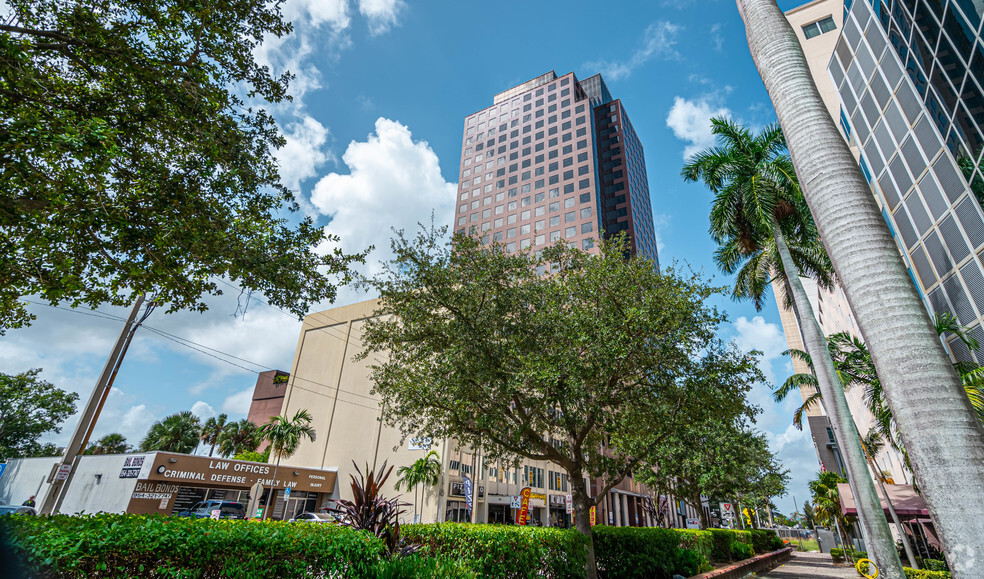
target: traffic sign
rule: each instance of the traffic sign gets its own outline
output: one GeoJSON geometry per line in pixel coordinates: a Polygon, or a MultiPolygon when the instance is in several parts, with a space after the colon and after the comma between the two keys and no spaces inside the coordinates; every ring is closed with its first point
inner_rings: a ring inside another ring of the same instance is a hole
{"type": "Polygon", "coordinates": [[[58,469],[54,477],[56,481],[63,481],[67,480],[70,474],[72,469],[72,465],[63,463],[58,465],[58,469]]]}
{"type": "Polygon", "coordinates": [[[284,493],[284,498],[287,499],[290,497],[291,493],[291,487],[286,487],[284,493]]]}
{"type": "Polygon", "coordinates": [[[735,515],[733,506],[731,503],[727,503],[721,502],[720,507],[721,519],[733,519],[735,515]]]}

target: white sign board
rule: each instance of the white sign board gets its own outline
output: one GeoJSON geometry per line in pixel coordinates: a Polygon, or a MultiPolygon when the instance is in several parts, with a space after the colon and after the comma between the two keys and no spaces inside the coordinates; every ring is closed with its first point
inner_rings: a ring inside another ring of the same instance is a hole
{"type": "Polygon", "coordinates": [[[733,504],[729,503],[725,503],[721,502],[720,505],[720,513],[722,519],[731,519],[735,516],[733,504]]]}
{"type": "Polygon", "coordinates": [[[565,498],[566,508],[566,512],[567,514],[571,514],[573,510],[572,503],[572,496],[571,494],[567,494],[565,498]]]}
{"type": "Polygon", "coordinates": [[[219,520],[220,518],[221,510],[217,509],[211,511],[211,513],[210,518],[214,520],[219,520]]]}
{"type": "Polygon", "coordinates": [[[700,529],[700,523],[699,519],[693,518],[687,518],[686,521],[686,529],[700,529]]]}
{"type": "Polygon", "coordinates": [[[63,481],[67,480],[72,468],[72,464],[63,464],[58,465],[58,469],[55,475],[55,481],[63,481]]]}

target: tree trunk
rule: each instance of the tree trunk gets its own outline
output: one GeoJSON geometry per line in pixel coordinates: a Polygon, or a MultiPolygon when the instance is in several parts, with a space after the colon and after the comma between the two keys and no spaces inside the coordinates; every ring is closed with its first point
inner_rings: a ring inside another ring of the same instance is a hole
{"type": "Polygon", "coordinates": [[[792,298],[793,312],[800,328],[804,346],[813,361],[813,368],[834,435],[839,447],[858,509],[858,515],[867,543],[868,552],[886,578],[891,579],[905,579],[900,560],[875,487],[868,472],[867,460],[841,384],[829,352],[826,341],[818,324],[783,235],[777,228],[774,235],[792,298]]]}
{"type": "Polygon", "coordinates": [[[914,475],[936,523],[944,551],[955,579],[984,576],[984,517],[970,505],[977,504],[984,485],[984,427],[974,413],[957,374],[932,325],[860,169],[821,100],[793,30],[773,0],[735,0],[746,26],[750,50],[774,105],[805,196],[871,355],[913,466],[914,475]]]}
{"type": "Polygon", "coordinates": [[[583,478],[579,474],[575,477],[569,473],[571,485],[572,496],[575,512],[575,528],[587,537],[587,551],[586,574],[587,579],[597,579],[597,571],[590,520],[590,509],[595,503],[589,496],[585,487],[583,478]]]}
{"type": "Polygon", "coordinates": [[[706,529],[710,528],[710,523],[709,518],[707,512],[702,506],[702,502],[698,494],[695,504],[698,506],[695,509],[698,513],[701,529],[706,529]]]}

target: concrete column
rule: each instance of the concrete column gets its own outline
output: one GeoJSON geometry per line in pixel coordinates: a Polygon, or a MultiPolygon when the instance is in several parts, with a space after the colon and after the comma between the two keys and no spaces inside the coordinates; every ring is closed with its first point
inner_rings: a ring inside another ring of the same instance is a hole
{"type": "Polygon", "coordinates": [[[618,492],[612,492],[611,495],[615,522],[615,526],[622,526],[620,498],[618,492]]]}
{"type": "Polygon", "coordinates": [[[622,505],[624,526],[632,526],[632,517],[629,508],[629,496],[623,496],[622,499],[622,505]]]}

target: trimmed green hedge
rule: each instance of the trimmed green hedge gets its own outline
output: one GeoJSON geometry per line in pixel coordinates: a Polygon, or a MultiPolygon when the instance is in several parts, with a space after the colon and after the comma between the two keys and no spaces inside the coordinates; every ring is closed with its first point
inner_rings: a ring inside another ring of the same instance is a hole
{"type": "Polygon", "coordinates": [[[511,578],[546,577],[559,579],[584,577],[587,553],[585,537],[575,530],[562,530],[548,528],[473,524],[441,523],[442,524],[408,525],[400,528],[407,542],[423,545],[423,552],[447,558],[466,561],[479,577],[498,577],[511,578]]]}
{"type": "Polygon", "coordinates": [[[950,579],[951,575],[949,572],[945,571],[918,570],[910,568],[903,568],[907,579],[950,579]]]}
{"type": "Polygon", "coordinates": [[[15,549],[29,566],[37,570],[36,577],[147,577],[200,578],[225,577],[280,578],[309,577],[313,573],[325,572],[329,575],[370,577],[376,574],[384,548],[382,542],[368,534],[337,526],[305,525],[280,522],[248,522],[151,516],[102,514],[77,517],[3,517],[0,521],[15,549]]]}
{"type": "MultiPolygon", "coordinates": [[[[319,576],[375,579],[452,578],[524,578],[579,579],[585,577],[586,538],[575,530],[509,526],[457,524],[409,525],[401,527],[406,542],[423,546],[416,556],[390,560],[381,541],[367,533],[339,526],[272,522],[215,521],[172,517],[104,514],[78,517],[0,517],[0,531],[10,536],[13,547],[38,578],[158,577],[207,579],[212,577],[285,578],[319,576]]],[[[690,576],[709,570],[709,558],[728,554],[724,562],[751,557],[753,540],[764,546],[771,540],[766,534],[724,530],[699,531],[675,529],[595,526],[593,532],[596,559],[600,578],[670,578],[675,574],[690,576]]]]}

